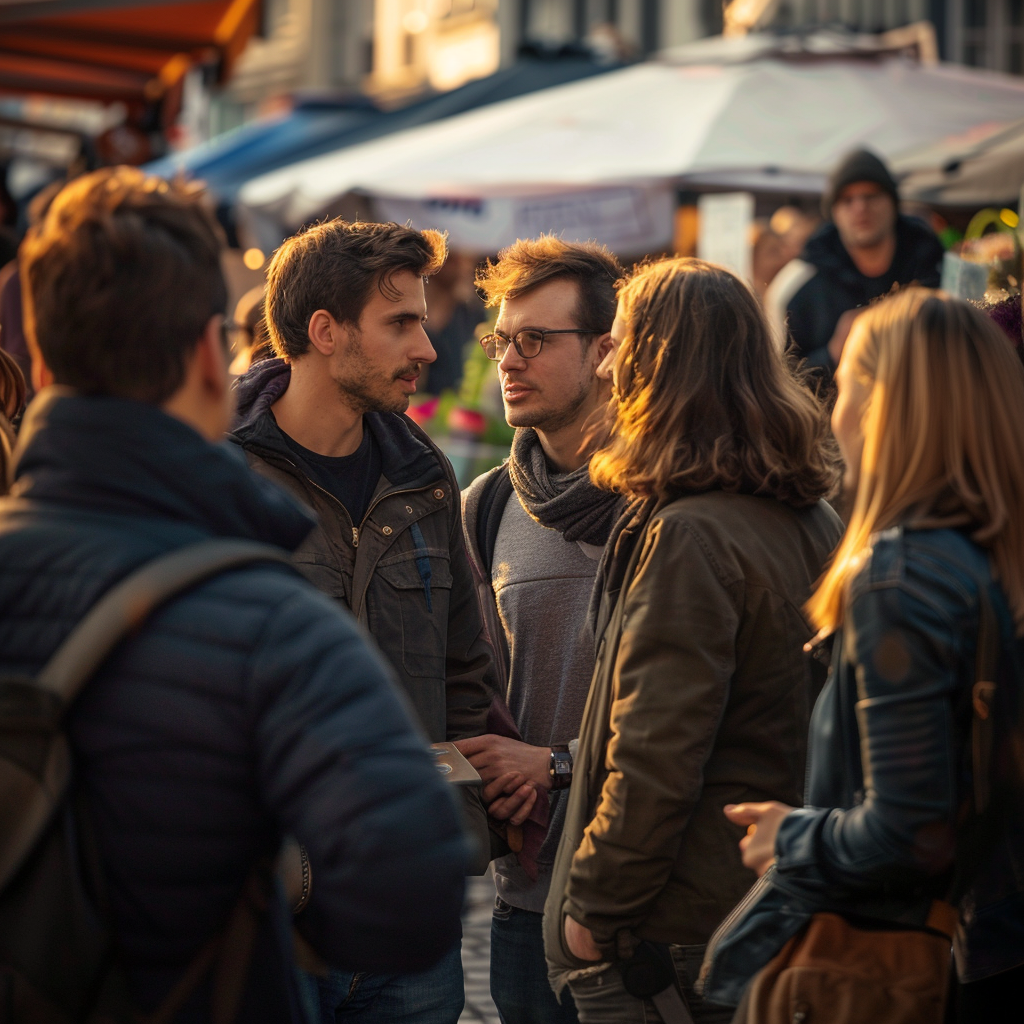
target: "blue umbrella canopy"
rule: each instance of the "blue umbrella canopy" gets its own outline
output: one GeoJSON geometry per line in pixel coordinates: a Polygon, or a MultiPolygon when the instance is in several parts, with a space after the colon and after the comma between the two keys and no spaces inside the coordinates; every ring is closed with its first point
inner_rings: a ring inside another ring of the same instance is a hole
{"type": "Polygon", "coordinates": [[[570,48],[551,52],[533,51],[511,66],[446,93],[431,96],[403,108],[384,112],[366,97],[299,98],[289,113],[253,122],[192,149],[165,157],[144,167],[147,172],[169,178],[179,174],[205,182],[222,207],[231,205],[245,182],[286,165],[490,104],[611,70],[620,64],[598,62],[588,53],[570,48]]]}

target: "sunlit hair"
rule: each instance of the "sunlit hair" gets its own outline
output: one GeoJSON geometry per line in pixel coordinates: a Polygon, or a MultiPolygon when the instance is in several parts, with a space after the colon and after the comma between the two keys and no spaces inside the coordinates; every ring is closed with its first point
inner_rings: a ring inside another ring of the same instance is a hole
{"type": "Polygon", "coordinates": [[[620,286],[618,303],[627,330],[615,360],[616,384],[609,441],[591,460],[591,477],[598,486],[633,496],[654,496],[662,500],[712,490],[770,496],[797,507],[807,506],[832,493],[838,480],[837,459],[822,407],[787,366],[772,338],[764,312],[750,288],[726,269],[695,259],[671,259],[642,266],[620,286]]]}
{"type": "Polygon", "coordinates": [[[520,239],[500,252],[496,261],[487,261],[477,273],[476,284],[489,307],[497,306],[506,299],[513,299],[553,280],[573,280],[577,287],[577,307],[574,314],[574,326],[601,334],[610,330],[615,315],[616,301],[615,286],[624,273],[616,258],[606,247],[593,242],[568,242],[549,234],[533,239],[520,239]]]}
{"type": "Polygon", "coordinates": [[[968,527],[975,541],[990,551],[994,569],[1011,605],[1019,633],[1024,631],[1024,370],[1005,334],[985,315],[968,304],[938,292],[914,288],[886,300],[859,316],[844,353],[842,372],[850,371],[870,389],[862,420],[864,442],[856,498],[849,526],[829,569],[808,604],[808,612],[819,628],[832,629],[842,622],[850,582],[868,554],[873,533],[904,523],[926,528],[968,527]]]}

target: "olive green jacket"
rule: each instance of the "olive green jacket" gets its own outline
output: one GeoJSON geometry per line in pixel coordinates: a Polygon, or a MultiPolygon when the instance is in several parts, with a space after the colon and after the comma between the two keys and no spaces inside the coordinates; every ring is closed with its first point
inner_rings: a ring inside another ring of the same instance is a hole
{"type": "Polygon", "coordinates": [[[615,548],[598,614],[596,669],[583,721],[566,822],[545,910],[545,942],[553,983],[560,987],[566,972],[585,965],[565,949],[563,927],[566,913],[591,930],[608,959],[629,955],[637,938],[686,945],[702,944],[755,879],[742,864],[738,844],[744,830],[726,821],[721,807],[735,802],[774,800],[801,805],[809,714],[825,673],[801,649],[813,633],[801,610],[841,534],[841,521],[825,501],[800,511],[773,499],[713,492],[682,498],[653,511],[648,520],[611,538],[615,548]]]}

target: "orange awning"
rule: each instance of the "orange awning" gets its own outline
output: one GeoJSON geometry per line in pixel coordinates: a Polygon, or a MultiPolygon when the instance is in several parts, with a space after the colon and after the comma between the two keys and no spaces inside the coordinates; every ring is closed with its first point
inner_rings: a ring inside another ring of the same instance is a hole
{"type": "Polygon", "coordinates": [[[252,33],[259,27],[261,0],[190,0],[186,2],[136,3],[129,5],[118,0],[17,0],[0,6],[0,91],[70,96],[105,101],[143,101],[148,105],[161,101],[178,86],[185,73],[194,65],[212,65],[220,81],[225,80],[252,33]]]}

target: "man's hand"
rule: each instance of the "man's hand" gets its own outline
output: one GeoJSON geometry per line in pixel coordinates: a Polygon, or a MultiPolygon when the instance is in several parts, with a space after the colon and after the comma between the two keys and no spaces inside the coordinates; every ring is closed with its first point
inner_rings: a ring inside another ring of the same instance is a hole
{"type": "Polygon", "coordinates": [[[722,809],[727,818],[734,823],[748,826],[748,833],[739,843],[744,865],[755,872],[760,877],[775,860],[775,840],[782,821],[794,808],[776,801],[771,802],[727,805],[722,809]]]}
{"type": "Polygon", "coordinates": [[[838,366],[846,342],[855,319],[863,312],[863,308],[855,308],[844,312],[840,317],[830,340],[827,345],[829,355],[834,366],[838,366]]]}
{"type": "Polygon", "coordinates": [[[567,915],[565,919],[564,928],[566,943],[571,953],[579,959],[590,961],[599,961],[603,959],[603,955],[597,945],[591,931],[567,915]]]}
{"type": "Polygon", "coordinates": [[[488,814],[498,820],[509,820],[511,824],[518,826],[524,823],[532,811],[538,797],[538,789],[530,783],[519,772],[511,772],[500,777],[486,787],[483,796],[484,802],[488,804],[488,814]],[[497,799],[488,794],[500,794],[497,799]]]}
{"type": "Polygon", "coordinates": [[[497,780],[511,773],[518,773],[528,782],[539,789],[551,789],[550,762],[551,748],[534,746],[517,740],[493,734],[486,734],[454,742],[455,746],[470,762],[480,775],[486,785],[483,794],[485,803],[493,800],[501,793],[506,791],[505,787],[497,785],[497,780]]]}

